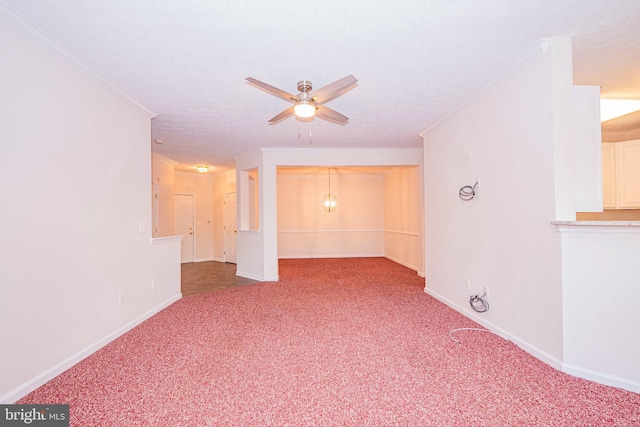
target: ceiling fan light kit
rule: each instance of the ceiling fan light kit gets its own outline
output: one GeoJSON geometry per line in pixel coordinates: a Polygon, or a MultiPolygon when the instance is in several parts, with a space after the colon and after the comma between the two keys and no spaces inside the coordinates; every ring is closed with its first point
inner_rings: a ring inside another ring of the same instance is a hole
{"type": "Polygon", "coordinates": [[[309,121],[316,117],[336,124],[343,125],[348,123],[349,118],[338,112],[324,105],[349,91],[357,86],[358,81],[353,75],[349,75],[312,92],[313,87],[312,82],[306,80],[302,80],[297,83],[298,94],[294,95],[251,77],[246,78],[247,83],[259,89],[293,104],[288,108],[275,116],[268,121],[271,125],[276,124],[292,116],[301,121],[309,121]]]}
{"type": "Polygon", "coordinates": [[[294,112],[297,117],[305,118],[309,118],[315,116],[316,107],[313,101],[302,100],[297,102],[294,106],[294,112]]]}

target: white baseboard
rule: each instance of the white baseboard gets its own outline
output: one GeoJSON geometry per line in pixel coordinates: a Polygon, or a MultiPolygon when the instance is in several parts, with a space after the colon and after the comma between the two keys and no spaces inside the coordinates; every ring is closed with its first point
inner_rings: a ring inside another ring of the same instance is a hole
{"type": "Polygon", "coordinates": [[[200,258],[194,259],[194,262],[199,262],[214,261],[214,258],[212,257],[208,258],[200,258]]]}
{"type": "Polygon", "coordinates": [[[249,273],[242,272],[240,271],[236,271],[236,276],[238,276],[258,281],[263,282],[275,282],[279,281],[279,276],[260,276],[249,273]]]}
{"type": "Polygon", "coordinates": [[[425,287],[424,291],[438,300],[476,322],[505,339],[514,343],[528,353],[558,370],[562,370],[562,361],[533,345],[517,337],[498,327],[494,324],[483,319],[479,316],[469,312],[462,307],[439,294],[430,290],[425,287]]]}
{"type": "Polygon", "coordinates": [[[452,308],[475,321],[491,331],[508,340],[513,342],[528,353],[558,370],[573,376],[586,379],[592,381],[605,385],[619,388],[631,391],[636,393],[640,393],[640,383],[626,379],[564,363],[560,360],[554,357],[525,341],[524,341],[486,321],[478,316],[465,310],[458,305],[425,287],[425,292],[452,308]]]}
{"type": "Polygon", "coordinates": [[[12,404],[81,361],[114,340],[132,329],[141,323],[175,302],[182,298],[182,294],[179,293],[164,302],[146,312],[122,327],[82,350],[59,363],[13,390],[6,394],[0,397],[0,404],[12,404]]]}
{"type": "Polygon", "coordinates": [[[592,381],[609,386],[623,389],[640,394],[640,383],[638,382],[614,376],[568,364],[563,364],[562,371],[573,376],[586,379],[592,381]]]}
{"type": "Polygon", "coordinates": [[[220,258],[221,257],[215,257],[211,260],[218,262],[225,262],[225,261],[224,257],[220,258]]]}
{"type": "Polygon", "coordinates": [[[376,254],[369,253],[365,254],[319,254],[309,255],[301,254],[278,256],[278,259],[317,259],[340,258],[364,258],[385,257],[384,253],[376,254]]]}
{"type": "Polygon", "coordinates": [[[401,265],[415,271],[419,274],[418,272],[419,268],[408,263],[402,261],[398,259],[388,256],[383,256],[387,259],[391,261],[401,265]]]}

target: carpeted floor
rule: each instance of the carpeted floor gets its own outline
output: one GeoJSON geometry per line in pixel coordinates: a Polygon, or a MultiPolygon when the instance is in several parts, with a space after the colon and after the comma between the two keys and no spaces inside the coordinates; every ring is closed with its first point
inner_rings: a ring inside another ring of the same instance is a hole
{"type": "Polygon", "coordinates": [[[640,426],[640,395],[576,378],[557,371],[493,334],[474,331],[456,332],[460,345],[448,337],[451,329],[478,325],[423,293],[424,282],[415,272],[382,258],[355,259],[283,260],[280,264],[280,282],[255,284],[185,297],[21,400],[19,403],[70,403],[72,426],[508,426],[640,426]]]}

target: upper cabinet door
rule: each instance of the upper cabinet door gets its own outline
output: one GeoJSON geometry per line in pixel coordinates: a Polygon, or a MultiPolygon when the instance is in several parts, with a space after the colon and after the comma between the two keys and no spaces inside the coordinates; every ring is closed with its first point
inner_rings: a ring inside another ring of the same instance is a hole
{"type": "Polygon", "coordinates": [[[616,144],[617,146],[618,190],[618,208],[640,208],[640,140],[636,140],[616,144]]]}

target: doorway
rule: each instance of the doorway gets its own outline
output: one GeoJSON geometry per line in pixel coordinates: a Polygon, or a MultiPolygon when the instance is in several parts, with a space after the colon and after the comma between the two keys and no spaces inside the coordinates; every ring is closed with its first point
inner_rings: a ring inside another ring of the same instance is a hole
{"type": "Polygon", "coordinates": [[[182,235],[181,248],[181,263],[185,263],[194,262],[194,243],[195,239],[194,228],[194,195],[176,194],[174,195],[175,203],[175,231],[176,235],[182,235]]]}

